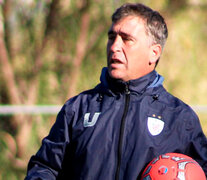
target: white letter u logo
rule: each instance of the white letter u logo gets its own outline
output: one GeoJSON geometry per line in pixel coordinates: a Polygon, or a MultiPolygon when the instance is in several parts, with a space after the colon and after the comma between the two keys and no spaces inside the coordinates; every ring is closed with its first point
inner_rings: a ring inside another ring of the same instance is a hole
{"type": "Polygon", "coordinates": [[[86,113],[84,117],[84,125],[83,123],[84,127],[91,127],[95,125],[99,116],[101,113],[100,112],[96,112],[93,117],[91,121],[89,121],[90,113],[86,113]]]}

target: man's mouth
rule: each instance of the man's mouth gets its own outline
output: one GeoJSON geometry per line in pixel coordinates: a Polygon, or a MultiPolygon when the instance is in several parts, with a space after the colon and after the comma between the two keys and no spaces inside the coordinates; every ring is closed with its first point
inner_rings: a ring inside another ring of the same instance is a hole
{"type": "Polygon", "coordinates": [[[124,63],[120,60],[118,59],[111,59],[110,62],[110,68],[115,69],[117,69],[118,67],[118,69],[122,67],[124,63]]]}
{"type": "Polygon", "coordinates": [[[123,64],[123,62],[121,60],[117,59],[111,59],[110,64],[123,64]]]}

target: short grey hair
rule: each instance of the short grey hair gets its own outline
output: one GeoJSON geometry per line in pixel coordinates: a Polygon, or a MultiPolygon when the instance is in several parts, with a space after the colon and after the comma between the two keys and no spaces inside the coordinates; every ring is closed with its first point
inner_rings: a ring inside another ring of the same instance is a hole
{"type": "Polygon", "coordinates": [[[122,19],[123,18],[132,15],[132,16],[136,16],[144,20],[145,24],[146,34],[152,39],[152,43],[155,44],[159,44],[162,46],[162,50],[163,49],[168,36],[168,31],[167,26],[164,19],[160,14],[159,12],[155,11],[148,7],[142,4],[138,3],[127,3],[125,4],[124,4],[115,11],[112,16],[112,22],[115,23],[122,19]]]}

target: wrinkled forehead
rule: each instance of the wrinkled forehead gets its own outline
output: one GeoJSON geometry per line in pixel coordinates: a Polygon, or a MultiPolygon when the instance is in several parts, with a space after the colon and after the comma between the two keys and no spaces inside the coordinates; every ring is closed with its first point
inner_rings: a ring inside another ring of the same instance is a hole
{"type": "Polygon", "coordinates": [[[146,33],[145,21],[141,18],[137,16],[127,16],[122,18],[118,21],[114,22],[112,22],[112,25],[110,27],[108,32],[114,31],[118,32],[119,31],[132,31],[136,29],[136,30],[140,29],[138,30],[144,30],[146,33]]]}

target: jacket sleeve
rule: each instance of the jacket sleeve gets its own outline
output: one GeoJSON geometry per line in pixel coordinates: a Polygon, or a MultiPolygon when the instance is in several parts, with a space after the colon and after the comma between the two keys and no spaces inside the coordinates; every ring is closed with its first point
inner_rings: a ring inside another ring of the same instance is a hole
{"type": "Polygon", "coordinates": [[[191,157],[198,162],[203,169],[205,173],[205,174],[207,178],[207,139],[201,127],[199,119],[195,113],[191,110],[192,111],[188,112],[182,120],[183,120],[182,132],[183,142],[187,143],[187,145],[185,145],[185,154],[189,155],[191,157]]]}
{"type": "Polygon", "coordinates": [[[61,111],[60,111],[58,115],[55,123],[51,129],[51,130],[48,136],[43,139],[42,144],[38,152],[33,156],[31,158],[28,165],[27,174],[25,178],[25,180],[35,180],[46,179],[55,180],[58,175],[58,174],[61,170],[61,168],[65,153],[65,150],[70,141],[69,134],[69,121],[71,121],[73,115],[68,113],[65,113],[64,106],[61,111]]]}

